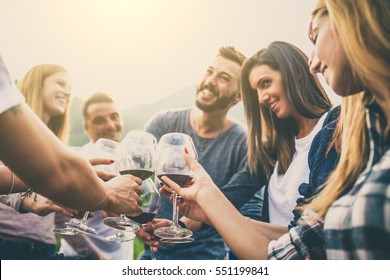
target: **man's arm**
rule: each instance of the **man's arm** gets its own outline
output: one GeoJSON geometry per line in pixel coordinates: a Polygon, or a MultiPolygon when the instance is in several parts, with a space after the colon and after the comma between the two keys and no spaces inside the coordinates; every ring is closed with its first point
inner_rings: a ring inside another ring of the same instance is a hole
{"type": "Polygon", "coordinates": [[[133,181],[128,177],[109,183],[112,187],[105,186],[96,175],[91,165],[84,159],[70,152],[38,118],[24,102],[0,114],[0,129],[4,132],[0,138],[0,159],[12,170],[30,187],[42,195],[70,208],[88,210],[106,209],[121,213],[137,213],[141,212],[140,204],[141,200],[134,191],[142,192],[139,183],[133,181]]]}

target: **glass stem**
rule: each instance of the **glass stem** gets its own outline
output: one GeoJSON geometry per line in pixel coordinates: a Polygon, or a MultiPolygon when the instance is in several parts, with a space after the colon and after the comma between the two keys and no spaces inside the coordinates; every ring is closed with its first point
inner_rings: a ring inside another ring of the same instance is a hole
{"type": "Polygon", "coordinates": [[[120,222],[124,223],[124,221],[125,223],[127,219],[126,215],[122,214],[120,214],[120,222]]]}
{"type": "Polygon", "coordinates": [[[86,211],[81,221],[80,220],[80,225],[84,225],[85,224],[87,220],[89,215],[89,211],[86,211]]]}
{"type": "Polygon", "coordinates": [[[173,216],[173,222],[172,227],[173,227],[177,228],[178,226],[178,207],[177,202],[178,196],[175,192],[173,202],[173,213],[172,218],[173,216]]]}

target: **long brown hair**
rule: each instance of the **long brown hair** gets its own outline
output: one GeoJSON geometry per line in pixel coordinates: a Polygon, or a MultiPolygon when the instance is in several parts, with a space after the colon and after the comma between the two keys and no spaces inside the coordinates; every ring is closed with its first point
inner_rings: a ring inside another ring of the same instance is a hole
{"type": "Polygon", "coordinates": [[[259,104],[257,91],[252,89],[249,82],[249,75],[254,66],[261,65],[266,65],[273,69],[281,73],[282,81],[286,97],[292,109],[303,117],[315,119],[320,117],[331,108],[331,102],[320,84],[318,78],[310,73],[307,56],[300,50],[291,44],[284,42],[273,42],[266,48],[261,50],[244,62],[241,73],[241,81],[244,107],[248,126],[248,152],[249,166],[252,173],[256,172],[259,163],[268,180],[276,161],[279,161],[279,174],[284,174],[287,170],[292,161],[295,150],[295,136],[298,129],[295,120],[291,117],[284,119],[278,119],[269,109],[259,104]]]}

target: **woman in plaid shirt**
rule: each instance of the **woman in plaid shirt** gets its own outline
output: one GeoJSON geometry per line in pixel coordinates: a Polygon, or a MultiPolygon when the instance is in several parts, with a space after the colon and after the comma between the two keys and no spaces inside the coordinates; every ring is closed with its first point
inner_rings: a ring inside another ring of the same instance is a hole
{"type": "MultiPolygon", "coordinates": [[[[300,224],[289,231],[285,228],[246,219],[239,214],[223,196],[200,165],[188,156],[188,160],[194,172],[194,183],[191,187],[182,189],[168,179],[163,179],[185,199],[195,201],[205,212],[210,220],[236,255],[240,258],[247,259],[390,259],[390,125],[390,34],[390,5],[388,0],[319,0],[313,14],[313,19],[310,29],[310,37],[315,46],[314,58],[311,62],[312,73],[321,73],[336,93],[352,100],[349,106],[343,108],[342,119],[340,128],[342,135],[340,163],[331,175],[324,188],[305,208],[300,224]]],[[[182,211],[186,213],[188,203],[182,205],[182,211]]]]}

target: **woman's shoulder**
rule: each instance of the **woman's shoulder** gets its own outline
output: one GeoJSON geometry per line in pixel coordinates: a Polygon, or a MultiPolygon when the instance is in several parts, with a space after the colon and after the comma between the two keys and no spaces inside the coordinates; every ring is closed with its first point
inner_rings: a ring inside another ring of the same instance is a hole
{"type": "Polygon", "coordinates": [[[323,126],[324,127],[331,123],[335,122],[339,117],[340,114],[341,106],[339,105],[335,107],[328,111],[328,113],[324,121],[323,126]]]}

